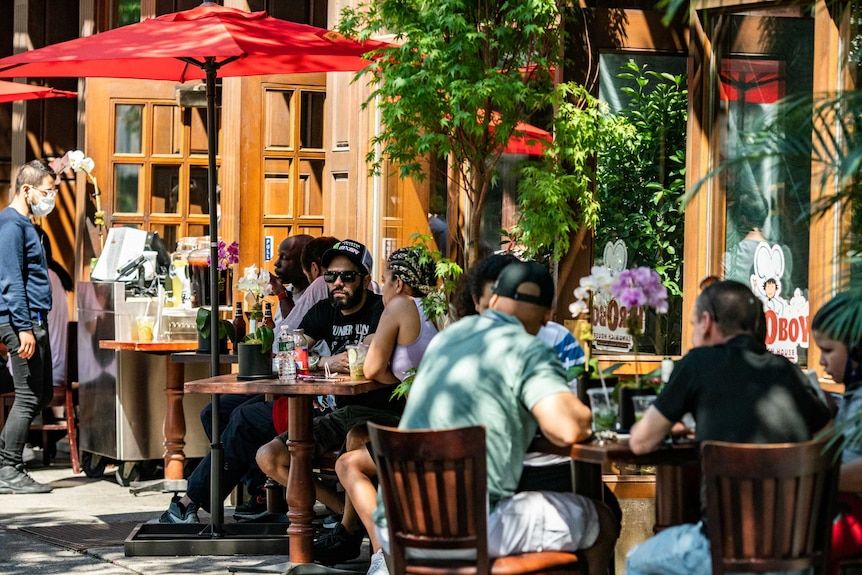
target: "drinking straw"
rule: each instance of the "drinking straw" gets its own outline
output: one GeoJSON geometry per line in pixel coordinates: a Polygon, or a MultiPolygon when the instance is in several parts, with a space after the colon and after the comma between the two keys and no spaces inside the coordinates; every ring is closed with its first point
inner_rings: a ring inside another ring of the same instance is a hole
{"type": "Polygon", "coordinates": [[[609,406],[611,403],[610,395],[609,395],[604,376],[603,372],[599,367],[598,371],[601,385],[607,402],[609,406]]]}

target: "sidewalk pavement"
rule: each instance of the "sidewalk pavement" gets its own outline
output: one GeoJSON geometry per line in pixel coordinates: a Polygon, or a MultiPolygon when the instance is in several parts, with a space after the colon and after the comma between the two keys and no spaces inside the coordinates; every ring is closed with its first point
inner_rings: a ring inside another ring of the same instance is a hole
{"type": "MultiPolygon", "coordinates": [[[[112,472],[99,479],[89,478],[83,473],[74,475],[68,460],[54,461],[51,467],[40,467],[37,460],[28,464],[29,472],[36,481],[52,484],[54,490],[48,494],[20,495],[0,495],[0,575],[75,574],[126,575],[130,574],[165,575],[192,573],[199,575],[226,575],[231,571],[246,568],[277,566],[288,561],[288,556],[254,556],[126,557],[122,546],[91,548],[79,553],[48,543],[17,529],[26,526],[75,525],[85,523],[101,523],[146,522],[158,518],[170,503],[171,493],[145,493],[134,495],[117,483],[112,472]]],[[[367,538],[360,558],[340,567],[363,572],[367,569],[369,558],[367,538]]],[[[233,507],[225,507],[225,521],[232,521],[233,507]]],[[[201,511],[199,515],[202,522],[208,521],[209,515],[201,511]]]]}

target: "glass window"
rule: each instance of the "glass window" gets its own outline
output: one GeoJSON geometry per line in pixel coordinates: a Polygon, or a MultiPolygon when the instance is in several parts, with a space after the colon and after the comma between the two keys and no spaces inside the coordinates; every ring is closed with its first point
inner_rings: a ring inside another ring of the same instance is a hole
{"type": "MultiPolygon", "coordinates": [[[[189,154],[192,155],[208,156],[208,138],[206,114],[206,108],[186,108],[187,120],[189,132],[189,154]]],[[[218,135],[220,128],[221,108],[218,108],[215,115],[216,127],[216,134],[218,135]]],[[[217,147],[216,152],[218,156],[218,136],[216,142],[217,147]]]]}
{"type": "Polygon", "coordinates": [[[307,24],[323,28],[327,27],[327,0],[248,0],[249,11],[260,11],[264,10],[274,17],[285,20],[307,24]]]}
{"type": "Polygon", "coordinates": [[[179,110],[178,106],[158,105],[153,106],[153,154],[160,155],[177,155],[181,153],[182,137],[181,125],[179,119],[179,110]]]}
{"type": "Polygon", "coordinates": [[[325,93],[301,91],[300,146],[303,148],[308,148],[323,149],[324,124],[324,115],[325,93]]]}
{"type": "MultiPolygon", "coordinates": [[[[602,53],[600,57],[600,75],[599,96],[620,123],[631,128],[621,140],[608,142],[598,156],[596,192],[602,207],[595,233],[596,261],[614,270],[644,266],[657,270],[670,294],[668,314],[656,314],[653,308],[646,309],[644,337],[638,341],[638,350],[662,355],[677,354],[681,351],[683,253],[684,241],[684,218],[679,202],[685,190],[685,167],[687,100],[687,57],[646,54],[602,53]]],[[[632,349],[634,344],[624,325],[614,325],[600,309],[599,324],[594,326],[595,348],[609,351],[632,349]]],[[[608,311],[619,302],[608,302],[608,311]]]]}
{"type": "MultiPolygon", "coordinates": [[[[208,171],[207,167],[192,166],[190,170],[189,203],[189,214],[209,214],[208,179],[208,171]]],[[[217,195],[219,190],[217,177],[217,195]]]]}
{"type": "Polygon", "coordinates": [[[179,205],[180,199],[180,185],[179,166],[153,166],[153,180],[150,198],[150,213],[169,214],[173,214],[180,213],[179,205]]]}
{"type": "Polygon", "coordinates": [[[811,163],[789,163],[773,158],[763,160],[747,159],[747,142],[767,122],[781,125],[781,99],[788,96],[812,94],[813,88],[814,23],[810,18],[772,17],[767,11],[743,14],[728,14],[716,19],[714,42],[718,74],[711,87],[714,99],[718,101],[717,126],[720,139],[718,162],[736,161],[722,175],[718,183],[726,198],[725,250],[723,264],[725,277],[747,284],[763,302],[767,319],[767,345],[771,351],[784,355],[795,361],[807,354],[809,233],[807,219],[811,202],[811,163]]]}
{"type": "Polygon", "coordinates": [[[151,231],[157,231],[167,249],[172,250],[177,246],[178,238],[179,238],[178,233],[179,226],[168,224],[153,224],[151,227],[151,231]]]}
{"type": "Polygon", "coordinates": [[[116,27],[124,26],[130,24],[140,22],[141,18],[141,4],[140,0],[119,0],[117,19],[116,27]]]}
{"type": "Polygon", "coordinates": [[[119,104],[115,106],[115,154],[142,154],[142,121],[143,105],[119,104]]]}
{"type": "Polygon", "coordinates": [[[114,185],[115,197],[115,206],[114,211],[120,213],[135,213],[139,212],[139,199],[140,175],[142,166],[135,164],[117,164],[114,171],[115,177],[114,185]]]}

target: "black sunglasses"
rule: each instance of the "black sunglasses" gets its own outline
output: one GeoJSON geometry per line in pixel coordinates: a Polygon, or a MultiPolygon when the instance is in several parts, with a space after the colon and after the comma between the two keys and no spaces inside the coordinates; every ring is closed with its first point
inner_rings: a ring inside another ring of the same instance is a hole
{"type": "Polygon", "coordinates": [[[352,283],[359,277],[361,277],[365,274],[355,271],[326,271],[323,275],[325,283],[334,283],[337,278],[341,278],[342,282],[346,284],[352,283]]]}

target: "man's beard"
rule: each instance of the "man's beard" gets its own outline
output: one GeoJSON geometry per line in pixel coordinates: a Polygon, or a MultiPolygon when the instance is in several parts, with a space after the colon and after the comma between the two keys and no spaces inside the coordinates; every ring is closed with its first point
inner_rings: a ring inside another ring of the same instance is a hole
{"type": "Polygon", "coordinates": [[[345,296],[341,299],[336,299],[334,296],[334,292],[329,292],[328,296],[330,304],[336,309],[351,309],[360,303],[363,295],[361,290],[351,293],[345,290],[341,293],[345,296]]]}

